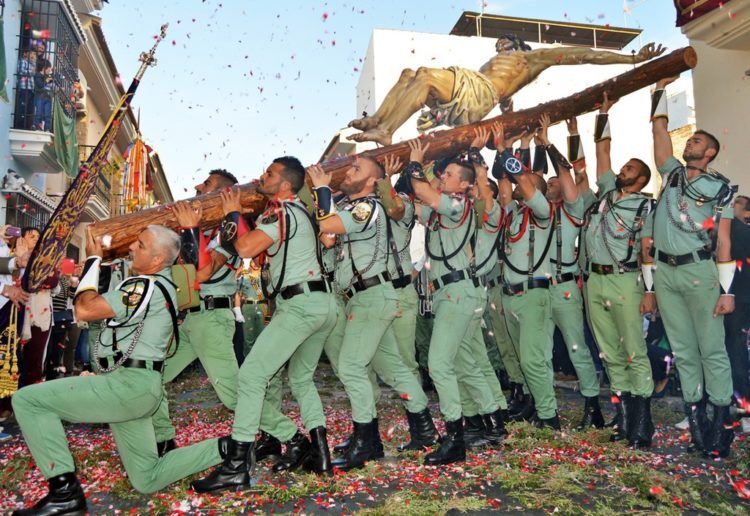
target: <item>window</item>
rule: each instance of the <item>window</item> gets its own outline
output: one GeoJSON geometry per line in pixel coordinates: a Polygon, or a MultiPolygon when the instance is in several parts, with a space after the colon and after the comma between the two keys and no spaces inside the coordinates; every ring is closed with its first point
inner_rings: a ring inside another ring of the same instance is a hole
{"type": "Polygon", "coordinates": [[[16,68],[16,99],[13,125],[14,129],[37,130],[52,132],[53,101],[57,100],[68,117],[75,117],[75,93],[74,86],[78,79],[78,63],[79,43],[70,20],[61,1],[53,0],[21,0],[21,15],[22,23],[19,42],[18,61],[16,68]]]}
{"type": "Polygon", "coordinates": [[[6,205],[6,224],[12,225],[18,227],[34,227],[40,229],[44,228],[50,219],[51,213],[49,210],[23,191],[5,193],[6,205]]]}

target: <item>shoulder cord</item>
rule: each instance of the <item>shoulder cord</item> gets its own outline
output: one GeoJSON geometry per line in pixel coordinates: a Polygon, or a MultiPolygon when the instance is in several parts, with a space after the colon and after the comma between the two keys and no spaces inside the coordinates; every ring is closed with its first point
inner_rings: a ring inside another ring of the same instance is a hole
{"type": "MultiPolygon", "coordinates": [[[[381,211],[387,219],[384,209],[377,199],[373,199],[379,206],[377,217],[375,221],[375,233],[373,237],[357,240],[355,242],[368,240],[374,237],[375,241],[375,249],[372,260],[370,262],[364,269],[360,270],[356,267],[352,250],[352,240],[348,239],[346,241],[348,249],[353,277],[360,283],[363,279],[363,275],[370,271],[377,262],[380,252],[381,229],[380,216],[381,211]]],[[[387,245],[386,248],[386,266],[387,264],[388,254],[387,245]]]]}
{"type": "MultiPolygon", "coordinates": [[[[132,333],[133,338],[127,349],[115,363],[106,368],[102,368],[99,358],[99,348],[103,345],[101,340],[104,331],[109,328],[105,325],[97,337],[92,351],[95,367],[102,373],[110,373],[122,366],[126,360],[130,358],[139,340],[142,333],[146,318],[150,309],[150,304],[146,308],[141,320],[137,323],[136,327],[132,333]]],[[[117,344],[116,333],[117,328],[111,328],[113,333],[113,342],[112,344],[113,352],[119,351],[116,345],[117,344]]]]}
{"type": "MultiPolygon", "coordinates": [[[[262,277],[265,276],[268,281],[262,281],[263,296],[269,299],[273,299],[278,295],[280,287],[283,285],[286,270],[288,251],[288,243],[293,235],[290,235],[288,229],[289,229],[290,217],[286,207],[284,207],[283,222],[284,227],[279,229],[282,236],[279,247],[273,255],[267,253],[268,257],[276,256],[280,251],[283,244],[282,265],[278,280],[270,291],[268,283],[272,283],[272,276],[270,272],[270,259],[266,259],[262,266],[262,277]]],[[[279,217],[279,222],[281,226],[281,217],[279,217]]],[[[295,232],[296,235],[296,227],[295,232]]]]}
{"type": "Polygon", "coordinates": [[[606,194],[606,203],[601,215],[602,219],[600,223],[601,233],[606,250],[613,262],[617,263],[620,270],[627,272],[632,272],[638,269],[624,266],[631,261],[635,245],[635,235],[641,228],[642,215],[644,210],[650,203],[650,199],[645,199],[641,202],[636,210],[630,208],[620,207],[628,211],[636,211],[633,227],[628,226],[622,218],[621,218],[614,209],[614,204],[612,200],[613,195],[617,195],[615,191],[611,191],[606,194]],[[618,260],[609,240],[610,237],[616,240],[621,240],[629,237],[627,256],[622,260],[618,260]],[[626,230],[619,236],[610,226],[607,217],[609,213],[612,213],[613,217],[622,228],[626,230]]]}
{"type": "Polygon", "coordinates": [[[476,270],[482,270],[492,258],[495,254],[499,260],[500,255],[499,251],[499,247],[501,238],[502,231],[501,230],[503,222],[499,221],[497,229],[493,231],[487,231],[488,234],[492,234],[495,233],[496,235],[494,242],[492,246],[489,250],[487,257],[480,263],[476,266],[476,270]]]}
{"type": "MultiPolygon", "coordinates": [[[[533,217],[524,215],[522,223],[522,229],[517,233],[523,235],[522,231],[525,230],[524,225],[528,225],[529,233],[529,270],[523,270],[514,266],[511,262],[505,249],[505,245],[502,246],[502,261],[504,265],[517,274],[522,275],[527,275],[532,279],[534,271],[538,270],[546,258],[552,241],[553,232],[550,231],[546,242],[544,250],[538,261],[534,264],[534,244],[535,240],[534,229],[536,225],[533,217]],[[529,225],[529,218],[533,219],[529,225]]],[[[505,232],[509,231],[509,224],[512,218],[508,217],[508,224],[506,227],[505,232]]],[[[507,244],[509,240],[506,238],[504,244],[507,244]]],[[[540,225],[540,229],[547,229],[542,227],[540,225]]],[[[530,210],[527,206],[525,209],[530,210]]],[[[518,237],[516,241],[521,238],[518,237]]]]}
{"type": "MultiPolygon", "coordinates": [[[[428,227],[426,234],[426,251],[429,257],[438,261],[444,262],[447,269],[452,272],[457,271],[448,261],[456,256],[462,250],[463,250],[468,242],[471,247],[471,255],[470,262],[474,262],[474,251],[472,239],[472,234],[476,231],[472,228],[474,217],[471,217],[467,225],[467,230],[461,242],[454,251],[446,254],[442,237],[441,229],[449,229],[441,224],[440,220],[440,216],[437,212],[433,212],[433,216],[437,217],[439,227],[433,232],[437,232],[440,249],[440,255],[433,254],[430,249],[430,236],[433,231],[428,227]]],[[[467,200],[461,222],[466,221],[466,212],[472,208],[467,200]]],[[[470,269],[473,276],[473,271],[474,263],[470,263],[470,269]]]]}

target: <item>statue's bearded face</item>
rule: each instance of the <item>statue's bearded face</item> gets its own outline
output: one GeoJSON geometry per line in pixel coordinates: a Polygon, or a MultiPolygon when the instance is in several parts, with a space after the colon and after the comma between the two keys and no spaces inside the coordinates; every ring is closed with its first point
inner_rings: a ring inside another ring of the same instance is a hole
{"type": "Polygon", "coordinates": [[[510,40],[505,38],[499,38],[496,43],[496,53],[510,53],[515,51],[514,47],[514,43],[510,40]]]}

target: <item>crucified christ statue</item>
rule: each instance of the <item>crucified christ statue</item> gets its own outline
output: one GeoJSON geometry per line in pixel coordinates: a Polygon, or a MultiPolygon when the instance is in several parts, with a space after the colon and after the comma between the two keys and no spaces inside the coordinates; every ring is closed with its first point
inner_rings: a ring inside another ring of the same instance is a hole
{"type": "Polygon", "coordinates": [[[564,47],[533,50],[520,39],[513,35],[506,35],[496,41],[497,54],[481,67],[478,72],[458,67],[443,69],[422,67],[416,70],[405,69],[375,114],[350,121],[349,126],[363,131],[348,138],[355,141],[374,141],[383,145],[391,145],[393,133],[413,114],[425,105],[430,109],[422,112],[418,122],[418,129],[422,132],[439,125],[457,126],[480,121],[499,103],[508,103],[513,94],[532,81],[547,68],[557,65],[596,64],[631,64],[640,63],[662,54],[666,50],[661,45],[647,44],[636,54],[628,55],[586,48],[564,47]]]}

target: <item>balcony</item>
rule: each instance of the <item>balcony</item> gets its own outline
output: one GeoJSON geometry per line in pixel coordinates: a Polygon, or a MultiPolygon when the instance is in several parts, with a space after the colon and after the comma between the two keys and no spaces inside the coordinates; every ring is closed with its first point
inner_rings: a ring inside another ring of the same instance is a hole
{"type": "Polygon", "coordinates": [[[21,28],[19,36],[17,61],[7,67],[14,72],[15,103],[9,135],[11,154],[35,173],[74,172],[76,101],[80,88],[76,87],[78,78],[77,65],[81,35],[74,28],[65,3],[48,0],[21,0],[21,28]],[[61,140],[55,141],[55,124],[64,135],[58,135],[61,140]]]}

